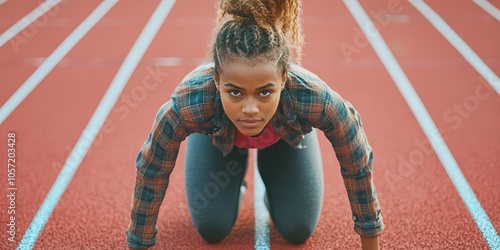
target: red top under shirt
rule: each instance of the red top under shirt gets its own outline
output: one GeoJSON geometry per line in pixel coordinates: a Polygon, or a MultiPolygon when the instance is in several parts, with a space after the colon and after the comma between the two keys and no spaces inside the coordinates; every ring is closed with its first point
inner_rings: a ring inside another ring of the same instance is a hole
{"type": "Polygon", "coordinates": [[[280,138],[272,128],[271,128],[269,122],[265,127],[263,131],[257,136],[247,136],[243,134],[238,130],[234,145],[240,148],[264,148],[272,145],[277,142],[280,138]]]}

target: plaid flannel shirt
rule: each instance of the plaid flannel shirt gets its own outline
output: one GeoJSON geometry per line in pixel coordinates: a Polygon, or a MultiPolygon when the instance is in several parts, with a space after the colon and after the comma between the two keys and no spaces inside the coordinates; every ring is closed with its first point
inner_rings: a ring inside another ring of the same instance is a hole
{"type": "MultiPolygon", "coordinates": [[[[156,225],[158,213],[169,182],[169,176],[174,167],[181,142],[191,133],[204,133],[212,137],[213,144],[226,155],[233,149],[236,132],[236,128],[224,113],[219,93],[216,89],[212,73],[213,64],[207,64],[199,67],[187,75],[173,93],[170,100],[159,109],[151,130],[136,159],[136,179],[130,224],[126,232],[129,246],[134,247],[147,247],[155,244],[157,231],[156,225]]],[[[342,98],[314,74],[297,65],[292,65],[285,87],[281,94],[278,109],[270,121],[270,125],[280,138],[295,148],[300,148],[304,135],[312,131],[313,126],[322,130],[332,145],[341,167],[341,172],[352,210],[355,231],[362,236],[371,237],[377,236],[383,232],[384,226],[375,187],[372,180],[372,171],[373,153],[364,133],[359,115],[350,103],[342,98]]]]}

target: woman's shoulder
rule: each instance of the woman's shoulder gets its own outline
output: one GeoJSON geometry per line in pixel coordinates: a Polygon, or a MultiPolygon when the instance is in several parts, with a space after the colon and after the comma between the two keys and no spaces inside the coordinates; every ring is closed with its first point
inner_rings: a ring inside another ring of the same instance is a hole
{"type": "Polygon", "coordinates": [[[206,81],[208,78],[208,80],[212,79],[213,81],[213,70],[214,64],[213,62],[205,63],[198,66],[188,73],[186,75],[181,82],[181,84],[184,83],[194,84],[199,83],[197,84],[202,83],[206,81]]]}
{"type": "Polygon", "coordinates": [[[304,85],[326,85],[322,79],[314,73],[305,68],[300,65],[295,64],[291,64],[290,67],[289,73],[289,77],[296,82],[301,84],[304,85]]]}
{"type": "Polygon", "coordinates": [[[312,97],[319,97],[324,95],[327,91],[331,90],[325,82],[318,76],[316,74],[301,66],[300,65],[292,64],[289,71],[287,84],[286,86],[291,95],[309,95],[312,97]]]}
{"type": "Polygon", "coordinates": [[[172,94],[172,100],[174,101],[175,105],[180,112],[184,119],[196,121],[200,121],[205,120],[215,113],[216,89],[212,72],[213,64],[209,63],[198,66],[187,74],[176,88],[172,94]]]}
{"type": "Polygon", "coordinates": [[[292,108],[296,114],[310,120],[316,120],[320,117],[318,115],[325,111],[325,107],[332,106],[327,104],[334,104],[333,107],[343,102],[343,98],[316,74],[301,66],[297,65],[291,65],[288,81],[286,87],[287,92],[286,95],[290,102],[292,108]]]}
{"type": "Polygon", "coordinates": [[[316,74],[301,66],[300,65],[292,64],[289,71],[287,90],[294,92],[295,91],[300,94],[307,93],[313,95],[326,97],[335,96],[339,95],[331,87],[316,74]]]}
{"type": "Polygon", "coordinates": [[[206,63],[201,65],[200,65],[185,75],[177,87],[174,92],[177,92],[183,90],[199,87],[209,87],[211,86],[215,88],[213,84],[213,63],[206,63]]]}

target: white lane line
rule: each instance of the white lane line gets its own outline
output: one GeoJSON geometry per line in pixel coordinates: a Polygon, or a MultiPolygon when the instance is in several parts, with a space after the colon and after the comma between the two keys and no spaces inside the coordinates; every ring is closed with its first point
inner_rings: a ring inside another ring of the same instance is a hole
{"type": "MultiPolygon", "coordinates": [[[[138,64],[169,13],[176,0],[162,0],[150,18],[123,62],[105,94],[77,142],[56,180],[35,216],[22,240],[18,246],[18,249],[31,249],[35,243],[44,226],[71,180],[106,119],[138,64]]],[[[115,4],[117,0],[107,2],[110,7],[115,4]]]]}
{"type": "MultiPolygon", "coordinates": [[[[15,36],[25,28],[40,17],[62,1],[63,0],[47,0],[41,4],[20,20],[17,22],[2,34],[0,36],[0,47],[1,47],[12,38],[15,36]]],[[[1,4],[4,2],[0,3],[1,4]]]]}
{"type": "Polygon", "coordinates": [[[0,124],[2,124],[5,120],[17,107],[40,83],[69,52],[88,32],[93,27],[94,27],[117,1],[118,0],[105,0],[71,33],[36,70],[6,102],[0,109],[0,124]]]}
{"type": "Polygon", "coordinates": [[[493,88],[500,96],[500,80],[498,77],[467,44],[439,15],[422,0],[408,0],[421,14],[425,16],[430,23],[445,37],[448,41],[475,69],[493,88]]]}
{"type": "Polygon", "coordinates": [[[255,250],[270,250],[269,235],[269,227],[268,222],[269,218],[269,214],[266,207],[264,203],[264,198],[266,194],[265,186],[261,178],[258,168],[257,150],[253,149],[254,159],[254,199],[255,234],[255,250]]]}
{"type": "Polygon", "coordinates": [[[500,10],[495,6],[488,1],[486,0],[471,0],[492,16],[499,21],[500,21],[500,10]]]}
{"type": "MultiPolygon", "coordinates": [[[[34,218],[22,240],[18,246],[18,249],[30,249],[32,248],[50,216],[86,154],[106,119],[138,64],[172,8],[176,0],[162,0],[150,18],[123,62],[105,94],[91,118],[74,147],[61,171],[34,218]]],[[[106,5],[114,5],[118,0],[108,1],[106,5]]]]}
{"type": "Polygon", "coordinates": [[[500,238],[486,213],[477,199],[472,189],[465,178],[452,154],[440,134],[437,128],[418,95],[392,53],[374,25],[357,0],[344,0],[345,4],[359,25],[393,80],[409,106],[430,142],[441,163],[472,216],[491,249],[500,249],[500,238]]]}

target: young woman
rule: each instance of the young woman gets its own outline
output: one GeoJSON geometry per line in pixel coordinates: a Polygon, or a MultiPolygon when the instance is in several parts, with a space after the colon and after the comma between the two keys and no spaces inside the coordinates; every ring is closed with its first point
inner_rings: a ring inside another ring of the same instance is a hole
{"type": "Polygon", "coordinates": [[[201,66],[188,74],[172,95],[171,99],[160,108],[151,131],[136,160],[137,169],[134,200],[127,235],[129,248],[146,248],[155,244],[157,231],[156,226],[157,217],[178,153],[181,142],[187,138],[185,165],[186,190],[189,208],[196,229],[206,241],[214,243],[228,235],[237,218],[247,164],[247,148],[259,148],[257,155],[258,168],[266,188],[266,202],[272,221],[283,237],[293,244],[301,244],[309,238],[317,226],[323,199],[323,174],[319,144],[314,128],[321,130],[332,145],[338,159],[352,210],[355,230],[359,235],[364,249],[378,249],[378,236],[382,233],[384,226],[372,177],[373,154],[365,135],[359,115],[350,103],[343,99],[314,74],[290,62],[294,53],[297,63],[300,59],[302,41],[300,19],[300,0],[221,0],[213,48],[213,63],[201,66]]]}

